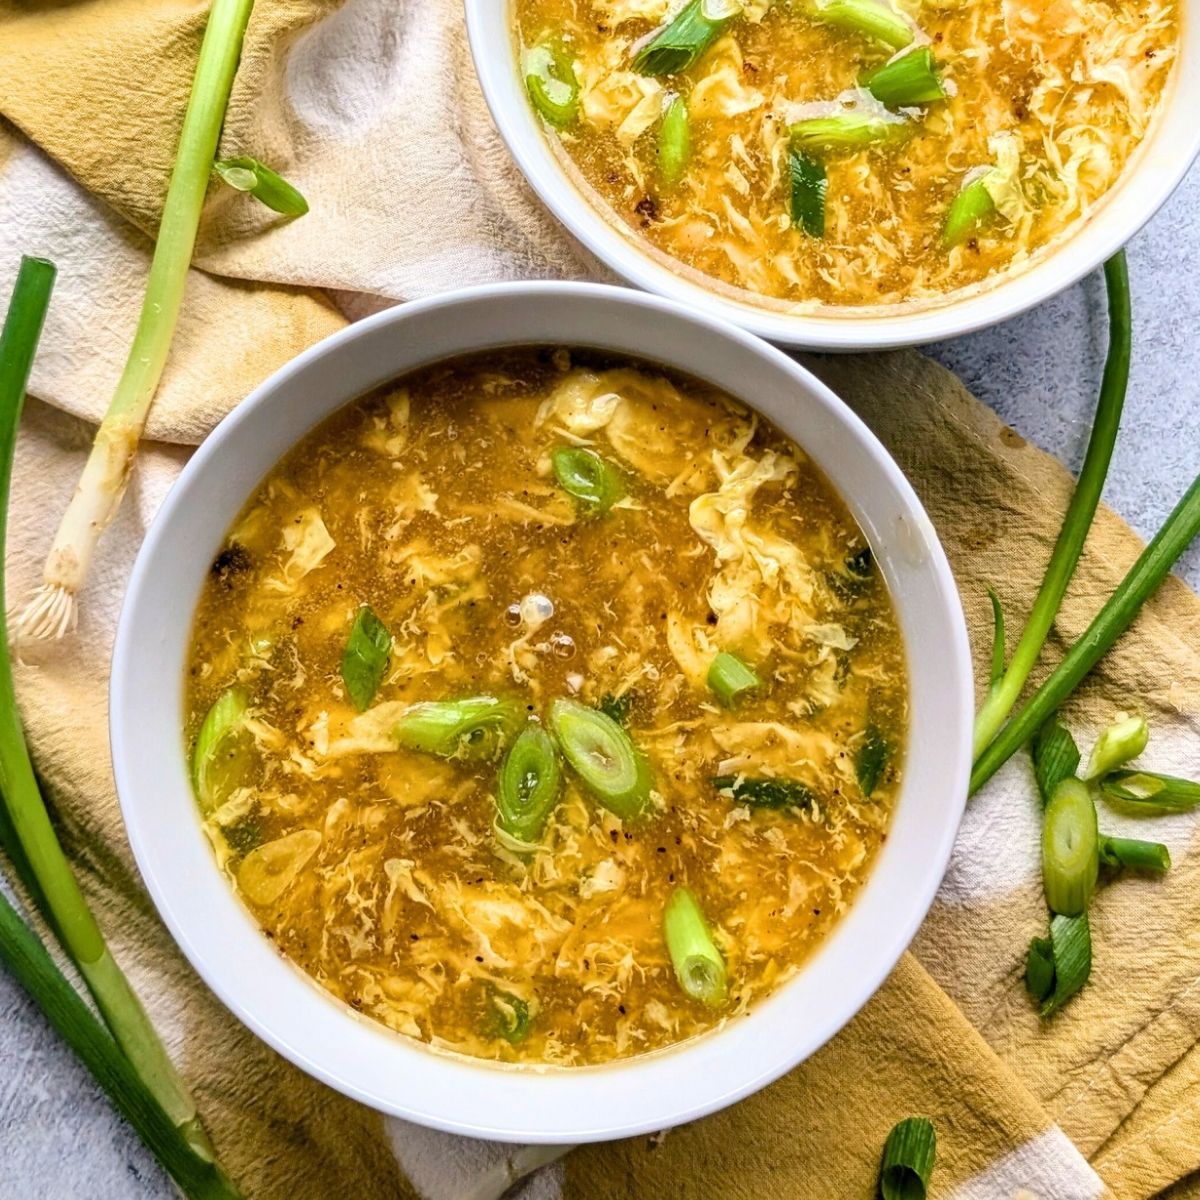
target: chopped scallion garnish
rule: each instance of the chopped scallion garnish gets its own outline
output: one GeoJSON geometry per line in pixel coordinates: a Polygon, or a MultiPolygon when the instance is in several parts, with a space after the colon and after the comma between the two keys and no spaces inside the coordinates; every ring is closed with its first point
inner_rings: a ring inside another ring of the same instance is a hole
{"type": "Polygon", "coordinates": [[[989,679],[989,691],[996,688],[1004,674],[1007,650],[1004,613],[998,594],[989,586],[987,590],[991,602],[993,621],[993,646],[989,679]]]}
{"type": "Polygon", "coordinates": [[[1167,871],[1171,864],[1169,850],[1165,845],[1144,840],[1105,836],[1101,836],[1099,848],[1101,862],[1110,867],[1119,867],[1161,873],[1167,871]]]}
{"type": "Polygon", "coordinates": [[[712,778],[713,785],[719,793],[728,795],[735,804],[768,809],[799,808],[811,809],[816,799],[813,789],[800,781],[775,778],[757,778],[738,775],[723,775],[712,778]]]}
{"type": "Polygon", "coordinates": [[[492,998],[492,1005],[496,1015],[493,1027],[501,1038],[514,1045],[524,1041],[528,1036],[532,1024],[529,1003],[510,993],[497,991],[492,998]]]}
{"type": "Polygon", "coordinates": [[[1099,838],[1095,805],[1088,787],[1081,781],[1072,777],[1058,782],[1045,809],[1042,840],[1043,880],[1047,903],[1052,913],[1068,916],[1077,916],[1085,912],[1096,884],[1099,864],[1099,838]]]}
{"type": "Polygon", "coordinates": [[[1089,978],[1092,963],[1090,928],[1086,911],[1077,917],[1057,915],[1052,918],[1050,926],[1050,939],[1054,976],[1052,989],[1045,997],[1040,1011],[1043,1018],[1049,1018],[1058,1012],[1070,998],[1080,991],[1089,978]]]}
{"type": "Polygon", "coordinates": [[[480,696],[454,701],[431,701],[412,704],[401,716],[395,728],[395,736],[399,745],[443,757],[477,761],[498,757],[516,734],[523,719],[522,711],[516,703],[487,696],[480,696]]]}
{"type": "Polygon", "coordinates": [[[879,41],[897,50],[901,50],[911,44],[915,33],[911,24],[883,0],[814,0],[811,13],[816,20],[847,32],[856,33],[879,41]]]}
{"type": "Polygon", "coordinates": [[[1043,805],[1047,803],[1062,780],[1075,777],[1081,756],[1073,737],[1056,716],[1047,722],[1033,739],[1032,750],[1036,778],[1043,805]]]}
{"type": "Polygon", "coordinates": [[[241,156],[218,161],[214,165],[214,172],[229,186],[236,190],[249,193],[273,211],[289,217],[299,217],[309,212],[309,206],[303,195],[291,184],[271,168],[252,157],[241,156]]]}
{"type": "Polygon", "coordinates": [[[1036,937],[1031,940],[1027,953],[1025,977],[1026,987],[1030,994],[1040,1005],[1053,992],[1055,973],[1053,945],[1049,938],[1036,937]]]}
{"type": "Polygon", "coordinates": [[[725,962],[713,939],[704,915],[694,894],[688,888],[678,887],[672,894],[665,908],[663,918],[663,932],[676,977],[683,991],[691,998],[710,1007],[719,1007],[725,1003],[727,996],[727,982],[725,962]]]}
{"type": "Polygon", "coordinates": [[[1149,771],[1120,770],[1100,779],[1100,791],[1105,798],[1147,812],[1185,811],[1200,805],[1200,783],[1181,778],[1149,771]]]}
{"type": "Polygon", "coordinates": [[[624,483],[618,471],[595,452],[581,447],[558,447],[551,454],[551,464],[557,482],[579,505],[587,515],[603,515],[626,494],[624,483]]]}
{"type": "Polygon", "coordinates": [[[1082,777],[1086,780],[1093,780],[1113,772],[1142,753],[1149,741],[1149,726],[1143,715],[1121,717],[1101,732],[1091,752],[1087,768],[1082,777]]]}
{"type": "Polygon", "coordinates": [[[721,652],[714,659],[707,674],[707,684],[722,705],[731,708],[747,695],[761,689],[762,682],[754,670],[737,655],[729,652],[721,652]]]}
{"type": "Polygon", "coordinates": [[[908,136],[910,124],[902,119],[858,111],[850,111],[829,116],[808,118],[792,124],[788,129],[793,148],[809,151],[855,151],[874,144],[893,142],[908,136]]]}
{"type": "Polygon", "coordinates": [[[370,705],[388,668],[392,642],[391,634],[383,623],[367,604],[358,609],[341,661],[341,675],[349,695],[358,710],[363,711],[370,705]]]}
{"type": "Polygon", "coordinates": [[[572,700],[559,698],[552,703],[549,713],[550,726],[567,762],[587,788],[601,804],[623,820],[636,817],[643,811],[650,796],[653,781],[649,765],[626,731],[608,715],[572,700]]]}
{"type": "Polygon", "coordinates": [[[523,54],[522,64],[527,90],[535,107],[545,120],[557,128],[567,128],[578,118],[580,90],[572,56],[560,43],[544,42],[531,48],[523,54]]]}
{"type": "Polygon", "coordinates": [[[942,235],[943,243],[948,247],[953,247],[972,236],[995,211],[995,202],[982,178],[977,178],[961,187],[951,203],[944,222],[942,235]]]}
{"type": "Polygon", "coordinates": [[[923,1200],[927,1195],[936,1155],[936,1135],[931,1121],[923,1117],[911,1117],[900,1121],[890,1132],[885,1144],[880,1171],[879,1188],[883,1200],[923,1200]]]}
{"type": "Polygon", "coordinates": [[[928,47],[923,46],[911,50],[871,73],[865,80],[865,86],[881,103],[890,108],[909,107],[934,102],[945,98],[945,93],[932,52],[928,47]]]}
{"type": "Polygon", "coordinates": [[[789,151],[790,211],[792,223],[812,237],[822,237],[825,231],[828,182],[826,169],[818,160],[794,148],[789,151]]]}
{"type": "Polygon", "coordinates": [[[200,727],[192,753],[192,779],[195,792],[202,812],[209,815],[239,785],[246,772],[253,742],[244,724],[249,699],[241,688],[234,686],[222,692],[211,706],[200,727]]]}
{"type": "Polygon", "coordinates": [[[499,772],[496,802],[498,827],[511,837],[523,843],[532,844],[540,840],[548,818],[557,802],[562,780],[562,772],[556,745],[547,732],[538,724],[529,723],[511,746],[499,772]]]}
{"type": "Polygon", "coordinates": [[[693,65],[718,36],[730,18],[725,17],[714,19],[706,16],[703,0],[691,0],[678,15],[649,40],[635,55],[633,63],[635,70],[644,75],[659,76],[679,74],[693,65]]]}
{"type": "Polygon", "coordinates": [[[663,183],[670,188],[676,186],[683,177],[691,152],[691,136],[688,110],[685,98],[679,94],[675,94],[667,101],[658,133],[657,152],[659,171],[663,183]]]}
{"type": "Polygon", "coordinates": [[[863,794],[869,797],[876,789],[889,759],[891,755],[891,744],[880,729],[873,721],[869,721],[855,754],[855,764],[856,776],[863,794]]]}

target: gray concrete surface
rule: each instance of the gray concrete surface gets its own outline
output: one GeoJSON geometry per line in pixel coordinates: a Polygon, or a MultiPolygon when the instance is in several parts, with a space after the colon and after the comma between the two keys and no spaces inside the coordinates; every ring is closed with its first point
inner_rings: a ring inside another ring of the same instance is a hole
{"type": "MultiPolygon", "coordinates": [[[[1125,420],[1105,499],[1144,536],[1151,535],[1200,466],[1200,170],[1194,169],[1187,181],[1129,249],[1135,324],[1133,373],[1125,420]]],[[[173,1195],[168,1182],[134,1136],[113,1114],[88,1077],[7,976],[0,975],[0,1200],[156,1200],[173,1195]]],[[[1083,454],[1104,352],[1106,327],[1103,283],[1096,275],[1035,310],[1000,327],[930,349],[1019,432],[1075,468],[1083,454]]],[[[1200,589],[1200,547],[1191,549],[1181,573],[1200,589]]]]}

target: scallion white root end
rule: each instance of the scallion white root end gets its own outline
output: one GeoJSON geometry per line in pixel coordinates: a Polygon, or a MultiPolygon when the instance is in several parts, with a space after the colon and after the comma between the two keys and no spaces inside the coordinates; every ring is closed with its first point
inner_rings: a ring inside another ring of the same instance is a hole
{"type": "Polygon", "coordinates": [[[15,633],[18,645],[23,641],[43,641],[60,639],[75,629],[77,617],[77,605],[74,593],[61,585],[45,583],[36,590],[16,622],[15,633]]]}

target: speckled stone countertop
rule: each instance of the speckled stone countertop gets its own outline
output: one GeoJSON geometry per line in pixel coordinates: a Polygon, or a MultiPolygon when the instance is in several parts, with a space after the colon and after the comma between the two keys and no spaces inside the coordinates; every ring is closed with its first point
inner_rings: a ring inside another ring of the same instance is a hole
{"type": "MultiPolygon", "coordinates": [[[[1132,377],[1123,425],[1104,500],[1147,538],[1153,533],[1200,467],[1200,200],[1200,169],[1195,169],[1169,203],[1129,247],[1135,329],[1132,377]]],[[[135,1136],[117,1120],[86,1074],[7,975],[0,979],[0,1200],[156,1200],[173,1196],[172,1188],[135,1136]]],[[[1103,281],[1097,273],[1037,309],[999,327],[931,348],[931,353],[1024,436],[1076,469],[1085,448],[1107,336],[1103,281]]],[[[1179,572],[1200,590],[1200,549],[1197,545],[1186,556],[1179,572]]]]}

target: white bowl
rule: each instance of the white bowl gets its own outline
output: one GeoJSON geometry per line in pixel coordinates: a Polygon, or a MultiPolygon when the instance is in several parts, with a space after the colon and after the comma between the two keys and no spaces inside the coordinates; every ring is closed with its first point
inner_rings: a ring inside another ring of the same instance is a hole
{"type": "Polygon", "coordinates": [[[727,289],[723,294],[646,244],[598,201],[589,198],[563,167],[529,101],[519,70],[512,0],[465,0],[469,39],[479,80],[499,131],[522,172],[551,212],[592,252],[625,280],[649,291],[681,301],[703,313],[724,318],[774,342],[794,347],[838,351],[879,349],[922,344],[962,335],[1011,318],[1071,285],[1124,246],[1169,197],[1200,151],[1200,22],[1183,13],[1180,51],[1157,118],[1117,184],[1098,204],[1078,228],[1033,256],[1031,265],[932,305],[856,311],[850,307],[815,313],[788,313],[740,300],[727,289]]]}
{"type": "Polygon", "coordinates": [[[476,288],[391,309],[328,338],[276,373],[219,426],[188,463],[153,524],[133,570],[114,650],[110,699],[111,743],[118,792],[133,851],[160,914],[198,973],[240,1019],[293,1063],[346,1094],[383,1111],[438,1128],[484,1138],[549,1143],[607,1139],[670,1127],[725,1106],[770,1082],[819,1048],[866,1002],[894,966],[926,914],[947,863],[966,797],[973,698],[968,641],[955,584],[933,528],[902,473],[863,423],[823,385],[779,351],[732,326],[636,292],[597,285],[541,283],[476,288]],[[193,614],[210,565],[238,511],[266,473],[305,433],[345,403],[406,371],[468,351],[529,343],[585,346],[652,359],[703,378],[753,404],[807,450],[842,494],[868,538],[895,601],[908,657],[911,727],[904,773],[893,829],[857,902],[799,975],[750,1013],[716,1032],[652,1055],[598,1067],[518,1069],[452,1056],[396,1034],[330,997],[278,954],[218,869],[194,806],[183,745],[185,661],[193,614]]]}

